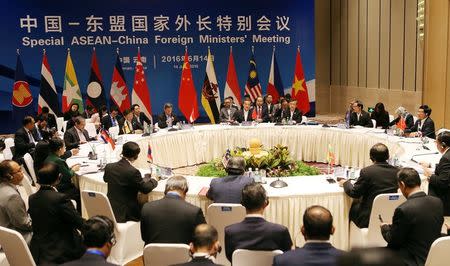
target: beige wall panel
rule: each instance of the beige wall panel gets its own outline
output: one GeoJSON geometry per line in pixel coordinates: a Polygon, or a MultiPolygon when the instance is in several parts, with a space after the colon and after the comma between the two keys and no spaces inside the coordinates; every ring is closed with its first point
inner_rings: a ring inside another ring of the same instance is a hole
{"type": "Polygon", "coordinates": [[[319,114],[328,113],[330,108],[330,94],[329,90],[330,86],[330,41],[331,35],[330,28],[331,24],[330,21],[331,17],[330,14],[330,0],[315,0],[315,24],[316,62],[316,112],[319,114]]]}
{"type": "Polygon", "coordinates": [[[341,78],[340,85],[347,85],[348,83],[348,0],[341,0],[341,48],[340,46],[341,54],[341,58],[340,62],[341,70],[341,78]]]}
{"type": "Polygon", "coordinates": [[[416,32],[417,24],[416,20],[417,10],[417,0],[405,0],[405,24],[404,57],[404,75],[403,73],[404,84],[403,89],[405,90],[416,91],[416,54],[417,36],[416,32]]]}
{"type": "Polygon", "coordinates": [[[389,89],[390,60],[390,4],[391,0],[381,0],[380,17],[380,59],[379,70],[379,88],[389,89]]]}
{"type": "Polygon", "coordinates": [[[404,13],[405,11],[404,0],[391,0],[391,14],[390,51],[390,76],[389,74],[390,81],[390,85],[389,89],[394,90],[403,90],[403,75],[404,53],[404,31],[405,27],[404,23],[405,19],[404,13]]]}
{"type": "Polygon", "coordinates": [[[348,86],[358,86],[358,58],[359,46],[358,48],[359,40],[358,35],[359,23],[358,18],[359,8],[358,4],[359,0],[348,0],[348,86]]]}
{"type": "Polygon", "coordinates": [[[341,79],[341,9],[340,0],[331,0],[331,84],[336,85],[340,85],[341,79]]]}
{"type": "Polygon", "coordinates": [[[368,35],[367,46],[367,87],[372,88],[377,88],[379,85],[379,78],[380,46],[380,0],[368,0],[368,24],[367,31],[368,35]]]}
{"type": "Polygon", "coordinates": [[[367,22],[368,4],[368,0],[360,0],[359,3],[359,56],[358,61],[359,59],[358,66],[359,70],[358,71],[358,87],[367,87],[367,22]]]}

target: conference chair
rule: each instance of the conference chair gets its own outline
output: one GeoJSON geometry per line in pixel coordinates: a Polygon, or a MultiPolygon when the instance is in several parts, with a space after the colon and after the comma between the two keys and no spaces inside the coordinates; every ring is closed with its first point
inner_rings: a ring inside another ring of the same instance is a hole
{"type": "Polygon", "coordinates": [[[190,261],[190,255],[189,251],[190,249],[189,245],[183,244],[176,244],[156,243],[152,243],[144,246],[143,258],[145,266],[164,266],[183,263],[190,261]]]}
{"type": "Polygon", "coordinates": [[[371,119],[373,126],[373,128],[376,128],[377,124],[375,119],[371,119]]]}
{"type": "Polygon", "coordinates": [[[8,261],[4,252],[0,251],[0,266],[9,266],[9,265],[8,261]]]}
{"type": "Polygon", "coordinates": [[[431,246],[430,250],[429,251],[427,259],[425,263],[425,266],[444,266],[448,265],[448,261],[450,260],[450,236],[445,236],[447,237],[442,237],[435,240],[431,246]]]}
{"type": "Polygon", "coordinates": [[[370,216],[369,224],[368,228],[359,228],[352,222],[350,222],[350,247],[362,247],[360,248],[369,247],[382,247],[387,246],[387,243],[382,236],[380,228],[381,222],[379,218],[380,215],[385,223],[391,223],[394,212],[397,207],[401,204],[406,201],[405,197],[399,193],[389,193],[387,194],[381,194],[375,197],[372,208],[370,216]]]}
{"type": "Polygon", "coordinates": [[[232,256],[233,266],[272,266],[273,262],[273,259],[276,255],[283,254],[283,252],[279,250],[269,251],[255,251],[242,249],[238,249],[234,251],[232,256]]]}
{"type": "Polygon", "coordinates": [[[391,122],[395,119],[394,115],[391,115],[390,113],[389,118],[389,122],[391,122]]]}
{"type": "Polygon", "coordinates": [[[11,160],[13,157],[13,152],[11,148],[14,147],[14,138],[6,138],[4,142],[5,142],[5,148],[3,152],[4,158],[6,160],[11,160]]]}
{"type": "Polygon", "coordinates": [[[14,266],[34,266],[36,265],[34,261],[30,251],[22,235],[16,231],[0,226],[0,244],[6,256],[9,265],[14,266]]]}
{"type": "Polygon", "coordinates": [[[143,251],[144,242],[141,240],[140,227],[140,222],[130,221],[123,223],[117,223],[111,206],[109,200],[105,194],[93,191],[83,190],[81,194],[82,203],[86,210],[88,217],[92,217],[98,215],[102,215],[108,217],[113,221],[115,229],[115,234],[117,243],[113,247],[110,255],[108,258],[109,262],[122,265],[141,256],[143,251]]]}
{"type": "Polygon", "coordinates": [[[27,170],[27,171],[30,175],[32,179],[35,184],[37,183],[37,177],[34,168],[34,160],[30,154],[28,153],[27,152],[24,156],[24,160],[27,170]]]}
{"type": "Polygon", "coordinates": [[[64,118],[62,117],[57,117],[56,119],[57,131],[60,132],[65,131],[64,126],[64,118]]]}
{"type": "Polygon", "coordinates": [[[302,116],[301,124],[306,124],[308,122],[308,118],[306,116],[302,116]]]}
{"type": "MultiPolygon", "coordinates": [[[[206,219],[210,225],[214,226],[218,232],[218,239],[221,244],[224,245],[224,230],[226,226],[240,222],[245,219],[246,212],[245,208],[239,204],[226,204],[214,203],[208,206],[206,214],[206,219]]],[[[221,252],[221,253],[217,255],[217,263],[224,265],[230,265],[230,263],[226,257],[225,252],[221,252]]]]}
{"type": "Polygon", "coordinates": [[[63,121],[63,130],[61,131],[65,132],[67,128],[67,125],[68,121],[63,121]]]}
{"type": "Polygon", "coordinates": [[[97,130],[96,132],[95,124],[93,123],[88,122],[90,123],[88,123],[86,122],[85,128],[89,135],[89,137],[95,137],[97,134],[97,130]]]}

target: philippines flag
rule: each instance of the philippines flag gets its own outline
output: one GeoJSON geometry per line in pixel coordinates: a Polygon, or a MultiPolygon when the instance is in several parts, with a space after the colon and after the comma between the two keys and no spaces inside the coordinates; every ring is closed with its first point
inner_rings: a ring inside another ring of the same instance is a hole
{"type": "Polygon", "coordinates": [[[275,49],[274,47],[273,52],[269,78],[267,90],[267,94],[272,95],[273,101],[274,102],[276,103],[278,101],[279,97],[284,95],[284,89],[281,78],[275,54],[275,49]]]}
{"type": "Polygon", "coordinates": [[[248,78],[245,89],[245,93],[249,95],[252,102],[254,102],[255,101],[257,97],[262,96],[261,87],[258,76],[256,66],[256,62],[254,57],[253,48],[251,57],[249,61],[250,66],[249,71],[248,78]]]}
{"type": "Polygon", "coordinates": [[[119,54],[117,50],[117,56],[115,66],[113,71],[111,87],[110,92],[110,106],[116,106],[123,115],[124,110],[130,109],[131,104],[130,103],[129,95],[129,91],[127,87],[125,78],[120,60],[119,54]]]}
{"type": "Polygon", "coordinates": [[[224,98],[230,97],[230,96],[234,98],[234,102],[239,108],[241,104],[241,89],[238,82],[238,79],[236,71],[232,52],[232,48],[230,46],[230,51],[228,68],[226,82],[224,92],[224,98]]]}
{"type": "Polygon", "coordinates": [[[89,83],[87,87],[87,94],[86,105],[92,106],[94,110],[99,111],[102,106],[106,106],[106,98],[104,88],[100,71],[98,65],[95,48],[93,48],[90,73],[89,83]]]}
{"type": "Polygon", "coordinates": [[[58,96],[49,64],[46,53],[44,48],[43,57],[41,70],[41,74],[40,91],[38,101],[38,114],[40,114],[43,107],[48,107],[51,114],[58,116],[59,112],[58,101],[58,96]]]}
{"type": "Polygon", "coordinates": [[[135,70],[134,82],[133,86],[132,97],[132,103],[140,106],[141,110],[147,117],[151,117],[151,104],[149,90],[146,80],[143,65],[141,59],[140,51],[138,47],[138,52],[135,70]]]}

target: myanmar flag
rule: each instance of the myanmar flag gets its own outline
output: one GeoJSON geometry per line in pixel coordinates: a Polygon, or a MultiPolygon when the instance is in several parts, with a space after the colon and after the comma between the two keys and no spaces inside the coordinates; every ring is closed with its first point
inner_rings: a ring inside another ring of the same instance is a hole
{"type": "Polygon", "coordinates": [[[70,54],[70,50],[69,48],[67,56],[65,73],[63,90],[62,105],[62,109],[63,113],[69,110],[71,104],[76,103],[79,105],[79,112],[83,114],[84,110],[83,103],[81,93],[74,68],[70,54]]]}
{"type": "Polygon", "coordinates": [[[208,48],[208,53],[206,69],[206,73],[202,89],[202,93],[201,102],[212,124],[220,123],[219,110],[221,102],[219,90],[213,63],[211,54],[208,48]]]}

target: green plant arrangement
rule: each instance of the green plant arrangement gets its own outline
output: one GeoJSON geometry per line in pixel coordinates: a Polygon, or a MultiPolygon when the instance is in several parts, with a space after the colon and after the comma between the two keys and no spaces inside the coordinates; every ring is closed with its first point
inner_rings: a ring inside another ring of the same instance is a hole
{"type": "MultiPolygon", "coordinates": [[[[256,153],[249,151],[252,149],[242,148],[237,148],[226,152],[232,157],[244,157],[246,164],[246,168],[259,169],[265,169],[268,177],[299,176],[319,175],[320,171],[315,167],[309,166],[302,162],[292,159],[287,146],[277,145],[269,150],[266,150],[261,147],[256,153]]],[[[222,158],[218,158],[200,167],[197,173],[198,176],[223,177],[227,175],[224,167],[222,158]]]]}

